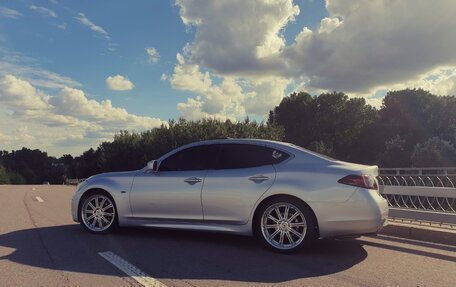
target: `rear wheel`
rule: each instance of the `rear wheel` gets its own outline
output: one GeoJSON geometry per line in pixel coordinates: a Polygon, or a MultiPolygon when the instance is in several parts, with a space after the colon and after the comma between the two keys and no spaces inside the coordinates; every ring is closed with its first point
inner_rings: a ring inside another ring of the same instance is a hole
{"type": "Polygon", "coordinates": [[[103,193],[95,193],[83,199],[81,210],[81,225],[89,231],[93,233],[105,233],[111,231],[114,227],[117,219],[116,208],[114,203],[111,197],[103,193]]]}
{"type": "Polygon", "coordinates": [[[311,243],[316,238],[316,223],[312,213],[308,207],[299,200],[292,198],[284,198],[282,199],[276,199],[269,202],[261,207],[258,214],[255,225],[255,233],[264,244],[275,251],[283,253],[289,253],[294,252],[311,243]]]}

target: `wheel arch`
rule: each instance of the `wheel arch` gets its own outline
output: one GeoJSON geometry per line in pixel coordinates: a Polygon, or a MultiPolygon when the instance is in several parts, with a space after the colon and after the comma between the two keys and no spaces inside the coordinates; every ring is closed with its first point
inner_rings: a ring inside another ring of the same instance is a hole
{"type": "Polygon", "coordinates": [[[252,231],[254,231],[255,230],[254,225],[256,222],[258,218],[259,214],[259,210],[265,205],[272,201],[280,199],[284,199],[289,198],[294,199],[299,201],[304,205],[310,210],[313,217],[314,221],[316,224],[315,229],[316,227],[316,234],[318,239],[320,237],[319,226],[318,220],[312,208],[303,200],[295,196],[286,194],[274,194],[263,199],[256,207],[253,215],[251,225],[252,231]]]}

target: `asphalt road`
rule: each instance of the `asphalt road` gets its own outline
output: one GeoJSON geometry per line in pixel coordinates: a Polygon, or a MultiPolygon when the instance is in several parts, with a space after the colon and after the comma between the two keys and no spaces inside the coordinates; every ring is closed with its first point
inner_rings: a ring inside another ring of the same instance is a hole
{"type": "Polygon", "coordinates": [[[113,234],[92,236],[72,221],[70,213],[70,200],[75,187],[59,186],[0,186],[0,286],[142,286],[102,257],[97,253],[111,251],[167,286],[456,286],[456,246],[417,241],[382,235],[375,237],[362,237],[358,239],[329,239],[317,241],[311,249],[292,255],[284,255],[273,253],[260,247],[253,238],[223,234],[147,229],[122,229],[113,234]]]}

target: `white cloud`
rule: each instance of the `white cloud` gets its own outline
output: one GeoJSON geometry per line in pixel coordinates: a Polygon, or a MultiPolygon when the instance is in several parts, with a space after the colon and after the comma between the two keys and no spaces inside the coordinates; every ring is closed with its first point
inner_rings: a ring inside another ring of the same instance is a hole
{"type": "Polygon", "coordinates": [[[29,82],[34,86],[41,88],[52,89],[60,89],[66,86],[71,87],[81,87],[82,85],[69,77],[63,76],[40,67],[33,58],[27,57],[19,53],[10,52],[6,50],[0,49],[0,77],[10,74],[29,82]]]}
{"type": "Polygon", "coordinates": [[[38,6],[32,5],[29,7],[32,11],[33,10],[42,15],[47,17],[51,17],[56,18],[57,16],[57,14],[52,10],[45,7],[38,6]]]}
{"type": "Polygon", "coordinates": [[[268,77],[249,79],[241,79],[229,76],[216,76],[212,75],[208,72],[201,72],[199,65],[187,63],[183,55],[179,54],[177,56],[178,64],[175,66],[173,75],[169,79],[173,88],[180,90],[192,92],[197,95],[195,98],[189,98],[186,103],[179,103],[177,107],[180,113],[184,118],[195,119],[209,117],[213,117],[221,119],[239,119],[244,117],[249,114],[254,114],[262,116],[273,106],[278,104],[284,95],[284,91],[290,81],[279,77],[268,77]]]}
{"type": "Polygon", "coordinates": [[[57,28],[64,30],[66,30],[67,24],[66,23],[62,23],[62,24],[57,25],[57,28]]]}
{"type": "Polygon", "coordinates": [[[159,53],[158,52],[155,48],[151,47],[146,47],[145,50],[149,57],[149,62],[153,63],[157,63],[159,61],[160,57],[159,53]]]}
{"type": "Polygon", "coordinates": [[[121,75],[116,75],[114,76],[108,76],[106,80],[106,84],[107,86],[110,90],[119,91],[123,91],[130,90],[134,88],[134,84],[127,78],[121,75]]]}
{"type": "MultiPolygon", "coordinates": [[[[406,81],[383,86],[379,86],[373,89],[374,93],[381,91],[394,90],[399,90],[409,88],[413,89],[414,88],[418,89],[419,88],[426,90],[436,95],[456,95],[456,67],[440,67],[406,81]]],[[[359,93],[353,95],[364,97],[369,97],[371,94],[371,92],[365,94],[359,93]]]]}
{"type": "MultiPolygon", "coordinates": [[[[2,103],[15,108],[23,108],[26,110],[40,110],[48,108],[46,97],[44,94],[40,93],[28,82],[17,78],[11,75],[7,75],[0,79],[0,100],[2,103]]],[[[19,109],[16,109],[17,112],[23,112],[19,109]]]]}
{"type": "Polygon", "coordinates": [[[444,0],[436,2],[423,0],[411,1],[380,0],[351,2],[332,0],[326,2],[328,16],[322,19],[314,31],[304,26],[293,42],[287,45],[282,34],[284,29],[299,13],[299,8],[290,0],[271,1],[263,0],[242,1],[238,0],[214,1],[176,0],[184,24],[195,31],[195,39],[183,47],[183,53],[178,55],[178,61],[169,79],[173,88],[194,93],[195,97],[177,106],[179,110],[190,117],[203,116],[241,117],[251,113],[259,114],[264,113],[278,103],[286,90],[301,89],[312,93],[337,90],[356,96],[366,97],[369,102],[377,106],[382,100],[372,97],[384,90],[412,87],[422,87],[437,94],[455,93],[455,76],[452,71],[456,70],[456,30],[449,28],[456,25],[453,0],[444,0]],[[223,83],[232,80],[237,92],[221,93],[223,83]],[[227,110],[234,102],[237,107],[227,110]]]}
{"type": "Polygon", "coordinates": [[[318,33],[321,34],[331,33],[332,32],[343,23],[338,19],[340,18],[331,18],[325,17],[325,18],[321,20],[319,30],[318,28],[318,33]]]}
{"type": "Polygon", "coordinates": [[[84,92],[81,90],[70,88],[64,88],[57,96],[51,97],[49,101],[57,114],[72,116],[78,119],[100,124],[106,130],[119,131],[118,125],[120,125],[126,129],[140,129],[142,130],[160,125],[162,123],[158,118],[143,117],[130,114],[125,109],[112,106],[112,102],[109,100],[104,100],[100,102],[93,100],[87,99],[84,92]]]}
{"type": "Polygon", "coordinates": [[[86,17],[84,13],[78,13],[78,17],[75,17],[79,22],[93,31],[104,37],[105,39],[110,40],[110,37],[108,33],[101,27],[95,24],[90,20],[86,17]]]}
{"type": "Polygon", "coordinates": [[[10,134],[5,134],[0,131],[0,140],[3,144],[8,145],[12,143],[17,142],[21,143],[23,146],[25,145],[29,146],[33,144],[36,139],[33,135],[31,135],[27,126],[20,126],[14,130],[14,133],[10,134]]]}
{"type": "Polygon", "coordinates": [[[173,88],[194,93],[196,97],[187,99],[187,103],[178,103],[178,109],[182,117],[193,119],[200,117],[209,117],[239,119],[249,114],[264,116],[270,108],[279,103],[283,96],[286,88],[290,81],[281,76],[279,70],[284,69],[283,62],[280,58],[280,54],[285,45],[285,40],[282,34],[283,28],[299,14],[299,7],[293,4],[291,0],[271,1],[237,1],[217,1],[213,2],[197,1],[176,1],[180,8],[181,19],[187,25],[195,27],[196,33],[195,40],[183,48],[183,54],[178,54],[174,73],[168,78],[173,88]]]}
{"type": "Polygon", "coordinates": [[[62,89],[58,94],[53,96],[45,94],[26,81],[10,75],[0,78],[0,119],[2,123],[0,127],[0,139],[6,143],[2,148],[11,149],[20,148],[27,138],[33,147],[47,150],[53,154],[70,152],[66,147],[71,145],[71,152],[79,153],[91,146],[97,145],[103,140],[112,140],[113,135],[120,130],[131,130],[140,131],[159,126],[164,122],[157,118],[131,114],[123,108],[113,106],[110,100],[97,101],[92,99],[88,99],[82,90],[66,87],[62,89]]]}
{"type": "Polygon", "coordinates": [[[447,28],[456,25],[456,17],[454,17],[454,1],[444,0],[436,2],[428,1],[409,1],[378,0],[358,2],[327,1],[328,18],[323,19],[318,30],[314,32],[307,29],[297,37],[296,43],[286,48],[283,55],[289,62],[291,76],[304,76],[308,78],[310,87],[359,93],[370,93],[380,86],[389,86],[409,81],[440,66],[456,65],[456,51],[452,48],[456,43],[456,30],[447,28]]]}
{"type": "Polygon", "coordinates": [[[173,88],[194,93],[199,96],[194,99],[188,99],[186,103],[182,103],[178,104],[178,109],[183,117],[190,119],[196,119],[199,113],[202,117],[233,118],[244,115],[245,111],[239,107],[238,103],[242,94],[238,93],[240,89],[234,81],[227,80],[218,85],[213,83],[211,76],[208,72],[202,73],[198,65],[186,63],[183,55],[177,54],[178,64],[175,66],[173,75],[169,79],[173,88]],[[224,93],[228,90],[223,88],[227,86],[234,86],[229,94],[224,93]]]}
{"type": "Polygon", "coordinates": [[[108,50],[112,52],[116,50],[118,44],[111,42],[111,38],[107,31],[103,28],[102,27],[97,25],[87,18],[85,14],[83,13],[78,13],[78,16],[74,18],[79,21],[81,24],[90,29],[94,32],[99,36],[103,37],[108,43],[108,50]]]}
{"type": "Polygon", "coordinates": [[[15,10],[2,6],[0,6],[0,18],[4,18],[15,19],[21,16],[23,16],[23,14],[15,10]]]}
{"type": "Polygon", "coordinates": [[[263,77],[265,78],[251,80],[249,83],[250,88],[246,94],[243,104],[248,114],[267,115],[268,111],[280,103],[280,102],[285,95],[285,90],[291,81],[287,79],[279,77],[263,77]]]}
{"type": "Polygon", "coordinates": [[[196,28],[196,34],[195,39],[189,47],[191,61],[222,74],[270,74],[283,67],[283,62],[277,56],[285,46],[285,40],[281,33],[282,29],[299,14],[299,7],[290,0],[267,1],[257,0],[246,1],[242,0],[208,1],[193,0],[189,1],[177,0],[176,4],[180,7],[180,15],[183,22],[196,28]]]}

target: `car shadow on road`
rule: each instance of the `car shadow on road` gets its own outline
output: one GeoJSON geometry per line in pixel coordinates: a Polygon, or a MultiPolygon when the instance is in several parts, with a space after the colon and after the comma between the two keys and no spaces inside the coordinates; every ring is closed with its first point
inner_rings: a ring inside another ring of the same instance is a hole
{"type": "Polygon", "coordinates": [[[339,240],[333,239],[319,240],[308,249],[296,254],[288,255],[275,253],[261,247],[253,238],[226,234],[134,228],[122,229],[112,234],[94,235],[83,231],[79,225],[65,225],[63,226],[45,227],[15,231],[0,235],[0,260],[5,259],[18,263],[36,267],[83,273],[124,276],[100,256],[97,252],[112,251],[155,278],[177,279],[226,280],[231,281],[276,283],[303,278],[322,276],[341,272],[361,262],[368,256],[362,244],[354,240],[339,240]]]}

